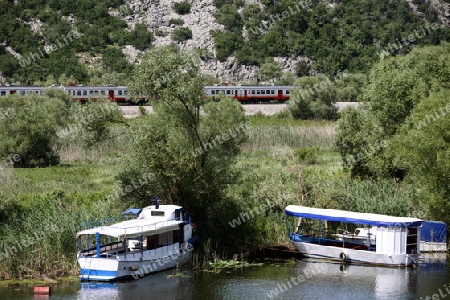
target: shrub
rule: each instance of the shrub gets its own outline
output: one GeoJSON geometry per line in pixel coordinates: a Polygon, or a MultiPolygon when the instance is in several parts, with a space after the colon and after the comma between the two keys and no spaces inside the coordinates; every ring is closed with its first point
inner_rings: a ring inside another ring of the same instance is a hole
{"type": "Polygon", "coordinates": [[[305,147],[296,151],[295,154],[296,158],[301,162],[305,162],[308,164],[312,164],[316,163],[317,157],[318,148],[316,147],[305,147]]]}
{"type": "Polygon", "coordinates": [[[177,42],[182,42],[192,38],[192,32],[189,28],[185,27],[182,27],[177,29],[171,34],[172,40],[173,40],[177,42]]]}
{"type": "Polygon", "coordinates": [[[187,1],[181,1],[183,2],[178,2],[173,5],[172,7],[175,12],[181,15],[184,15],[190,13],[191,9],[191,4],[187,1]]]}
{"type": "Polygon", "coordinates": [[[169,25],[173,25],[171,24],[178,25],[184,25],[184,20],[180,19],[170,19],[169,21],[169,25]]]}

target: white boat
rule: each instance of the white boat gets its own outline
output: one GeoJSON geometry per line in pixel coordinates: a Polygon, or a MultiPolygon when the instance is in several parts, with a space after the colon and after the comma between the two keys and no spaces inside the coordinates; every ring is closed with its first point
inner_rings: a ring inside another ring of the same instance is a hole
{"type": "Polygon", "coordinates": [[[130,277],[137,279],[149,274],[176,267],[191,260],[193,247],[195,243],[194,225],[191,221],[189,214],[183,214],[182,207],[174,205],[160,205],[156,204],[139,210],[137,218],[120,222],[109,226],[103,226],[82,230],[77,233],[78,245],[77,260],[81,270],[80,280],[110,281],[130,277]]]}
{"type": "Polygon", "coordinates": [[[352,212],[340,210],[315,208],[293,205],[288,205],[284,212],[289,216],[301,218],[295,231],[289,233],[290,240],[304,257],[322,258],[350,263],[390,266],[411,266],[416,263],[415,257],[420,254],[420,227],[423,221],[416,218],[398,217],[376,214],[352,212]],[[371,233],[369,229],[364,233],[360,231],[356,237],[356,232],[349,234],[350,231],[344,228],[338,228],[342,224],[351,227],[361,225],[377,227],[371,233]],[[307,220],[312,221],[308,224],[307,220]]]}

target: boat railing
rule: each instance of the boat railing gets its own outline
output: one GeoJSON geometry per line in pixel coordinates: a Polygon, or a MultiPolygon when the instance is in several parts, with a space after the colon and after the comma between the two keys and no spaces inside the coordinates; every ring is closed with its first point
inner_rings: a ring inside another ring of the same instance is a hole
{"type": "MultiPolygon", "coordinates": [[[[100,253],[105,254],[110,254],[105,252],[109,251],[113,251],[117,253],[119,249],[123,249],[124,242],[122,241],[115,241],[117,242],[113,242],[106,244],[104,244],[100,246],[100,253]]],[[[81,250],[79,253],[80,256],[89,256],[96,255],[97,253],[97,247],[95,246],[84,250],[81,250]]]]}
{"type": "Polygon", "coordinates": [[[367,235],[363,235],[359,236],[344,229],[339,228],[334,230],[324,229],[317,230],[315,229],[310,229],[306,230],[302,229],[291,235],[291,238],[295,240],[296,238],[300,241],[317,244],[328,244],[337,242],[342,243],[342,247],[346,247],[345,244],[361,245],[367,247],[370,251],[375,245],[375,235],[371,233],[367,235]]]}

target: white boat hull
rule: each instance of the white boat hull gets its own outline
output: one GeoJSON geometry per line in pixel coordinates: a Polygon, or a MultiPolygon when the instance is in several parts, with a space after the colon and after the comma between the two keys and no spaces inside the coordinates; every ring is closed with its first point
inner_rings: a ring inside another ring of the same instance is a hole
{"type": "Polygon", "coordinates": [[[408,254],[383,254],[372,251],[360,250],[355,250],[346,248],[331,246],[326,246],[304,242],[293,242],[298,251],[306,257],[324,259],[328,259],[338,261],[344,261],[349,263],[377,265],[394,266],[412,266],[415,262],[412,256],[408,254]]]}
{"type": "Polygon", "coordinates": [[[177,243],[177,247],[169,246],[151,250],[145,250],[141,252],[136,252],[131,254],[108,257],[91,257],[79,256],[77,260],[80,266],[81,271],[80,280],[111,281],[121,279],[130,278],[138,279],[149,274],[173,268],[186,263],[192,259],[192,248],[180,251],[177,243]]]}

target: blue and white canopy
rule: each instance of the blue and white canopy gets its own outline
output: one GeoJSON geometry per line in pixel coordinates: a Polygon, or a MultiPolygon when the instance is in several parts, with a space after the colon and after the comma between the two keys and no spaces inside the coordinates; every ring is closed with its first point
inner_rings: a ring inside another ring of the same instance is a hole
{"type": "Polygon", "coordinates": [[[380,226],[389,227],[387,226],[400,227],[419,226],[422,224],[423,220],[415,218],[403,217],[396,217],[385,215],[367,213],[363,213],[339,210],[331,209],[327,209],[313,208],[295,205],[290,205],[285,208],[285,213],[290,216],[301,217],[324,220],[358,224],[364,224],[374,226],[380,226]]]}

